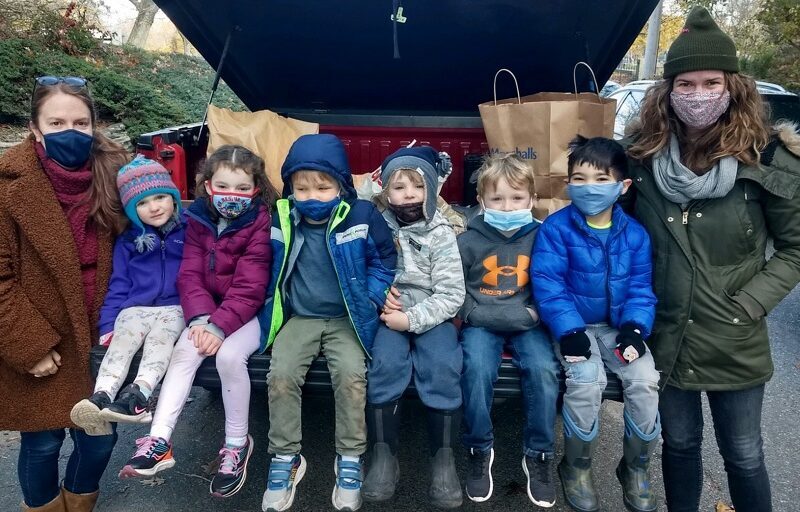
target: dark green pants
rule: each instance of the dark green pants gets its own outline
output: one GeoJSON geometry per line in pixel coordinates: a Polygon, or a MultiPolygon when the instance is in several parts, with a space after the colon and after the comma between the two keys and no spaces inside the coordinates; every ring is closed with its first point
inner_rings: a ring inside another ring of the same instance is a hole
{"type": "Polygon", "coordinates": [[[357,456],[366,452],[367,440],[365,417],[366,391],[366,368],[364,351],[348,318],[322,319],[302,317],[292,317],[278,334],[272,346],[272,358],[267,379],[270,423],[269,440],[269,452],[280,455],[291,455],[300,453],[302,436],[301,431],[301,390],[311,363],[320,352],[326,357],[333,387],[335,406],[335,441],[337,454],[357,456]]]}

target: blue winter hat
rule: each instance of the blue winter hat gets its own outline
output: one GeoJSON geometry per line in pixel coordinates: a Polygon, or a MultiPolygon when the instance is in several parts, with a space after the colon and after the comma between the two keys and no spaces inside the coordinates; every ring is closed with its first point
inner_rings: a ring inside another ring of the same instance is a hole
{"type": "Polygon", "coordinates": [[[331,176],[341,185],[343,197],[355,197],[356,194],[345,147],[339,138],[330,134],[310,134],[299,137],[292,145],[281,169],[281,177],[284,183],[283,197],[288,197],[291,193],[291,175],[298,171],[319,171],[331,176]]]}
{"type": "Polygon", "coordinates": [[[145,228],[136,211],[137,203],[146,197],[157,194],[166,194],[172,196],[176,204],[176,212],[180,210],[181,200],[180,193],[173,181],[168,170],[156,161],[148,159],[141,155],[137,155],[131,162],[120,168],[117,178],[117,184],[124,211],[131,222],[145,233],[145,228]]]}
{"type": "Polygon", "coordinates": [[[452,168],[449,157],[446,153],[440,153],[430,146],[417,146],[419,147],[402,148],[389,155],[384,161],[381,167],[381,179],[384,187],[386,187],[395,171],[402,169],[417,170],[423,178],[426,190],[425,209],[425,216],[427,220],[431,220],[436,212],[439,177],[446,178],[452,168]]]}

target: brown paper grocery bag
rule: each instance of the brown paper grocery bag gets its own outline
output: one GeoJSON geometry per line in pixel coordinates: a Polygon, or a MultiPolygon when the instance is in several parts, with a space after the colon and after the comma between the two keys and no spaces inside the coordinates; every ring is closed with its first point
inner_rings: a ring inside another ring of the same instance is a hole
{"type": "MultiPolygon", "coordinates": [[[[491,152],[515,152],[531,164],[534,171],[536,192],[534,214],[539,220],[569,203],[566,190],[568,143],[578,134],[588,137],[602,136],[611,138],[613,134],[616,100],[603,98],[594,93],[577,93],[577,84],[574,93],[556,93],[546,92],[520,97],[516,77],[508,69],[500,69],[495,76],[494,100],[478,105],[484,129],[491,152]],[[503,72],[511,74],[517,88],[517,97],[497,101],[496,86],[497,76],[503,72]]],[[[577,63],[575,69],[583,63],[577,63]]]]}
{"type": "Polygon", "coordinates": [[[268,177],[279,192],[284,188],[280,175],[280,169],[291,146],[301,135],[318,133],[320,125],[281,116],[269,110],[253,112],[236,112],[210,105],[208,115],[209,141],[207,152],[209,155],[218,148],[227,144],[234,144],[246,147],[264,159],[268,177]]]}

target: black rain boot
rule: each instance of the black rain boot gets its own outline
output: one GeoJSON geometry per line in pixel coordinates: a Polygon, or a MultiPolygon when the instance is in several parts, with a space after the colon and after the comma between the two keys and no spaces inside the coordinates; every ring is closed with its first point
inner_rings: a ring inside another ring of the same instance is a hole
{"type": "Polygon", "coordinates": [[[632,512],[653,512],[657,510],[657,501],[652,489],[648,474],[648,470],[652,453],[657,443],[660,430],[660,423],[657,419],[656,425],[652,433],[644,436],[639,429],[629,420],[628,416],[624,413],[625,427],[625,433],[623,439],[623,456],[616,470],[616,475],[622,486],[624,503],[627,509],[632,512]]]}
{"type": "Polygon", "coordinates": [[[370,445],[367,469],[367,474],[362,487],[362,495],[365,500],[373,502],[388,500],[393,496],[399,479],[399,463],[396,455],[398,442],[399,404],[397,401],[378,405],[367,404],[367,419],[369,446],[370,445]]]}
{"type": "Polygon", "coordinates": [[[591,471],[592,451],[597,439],[597,421],[591,432],[587,434],[577,428],[570,418],[566,408],[562,412],[564,423],[564,456],[558,468],[566,501],[570,507],[578,512],[594,512],[599,511],[599,503],[597,494],[592,480],[591,471]]]}
{"type": "Polygon", "coordinates": [[[431,484],[429,490],[429,495],[434,505],[439,508],[448,509],[459,507],[462,503],[463,497],[460,481],[456,472],[453,445],[458,437],[460,426],[460,410],[450,411],[444,411],[428,408],[428,427],[432,458],[431,465],[431,484]]]}

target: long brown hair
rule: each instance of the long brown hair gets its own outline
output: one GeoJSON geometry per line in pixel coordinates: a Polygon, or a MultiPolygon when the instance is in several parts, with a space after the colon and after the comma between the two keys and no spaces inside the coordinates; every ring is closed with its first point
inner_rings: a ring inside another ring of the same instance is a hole
{"type": "Polygon", "coordinates": [[[635,135],[635,141],[628,149],[628,154],[634,158],[641,160],[652,156],[668,144],[671,132],[676,134],[681,146],[682,161],[690,169],[701,172],[709,169],[722,157],[731,156],[748,165],[758,166],[760,153],[769,142],[770,134],[768,118],[764,104],[751,77],[737,73],[725,72],[725,85],[730,94],[730,106],[717,122],[695,140],[687,136],[685,126],[679,121],[670,104],[670,95],[673,85],[673,79],[663,80],[649,88],[644,98],[640,114],[641,127],[635,135]]]}
{"type": "Polygon", "coordinates": [[[216,217],[216,210],[211,204],[205,186],[205,182],[210,180],[219,168],[226,167],[233,170],[240,169],[247,174],[253,176],[255,187],[258,188],[261,200],[271,211],[279,196],[276,190],[267,177],[264,160],[250,150],[242,146],[234,145],[224,145],[219,148],[206,159],[202,166],[195,193],[195,197],[209,202],[209,209],[212,215],[216,217]]]}
{"type": "Polygon", "coordinates": [[[86,86],[78,87],[68,85],[62,82],[54,85],[36,87],[33,92],[31,103],[31,123],[38,128],[39,111],[44,103],[54,94],[61,93],[76,97],[84,103],[90,111],[94,140],[91,152],[90,161],[93,178],[86,199],[90,205],[90,216],[100,230],[115,234],[121,233],[127,225],[127,218],[123,212],[116,183],[117,174],[120,168],[130,161],[130,155],[123,147],[110,139],[97,130],[97,118],[95,104],[86,86]]]}

